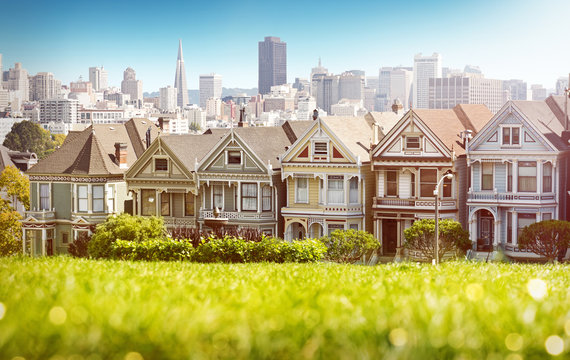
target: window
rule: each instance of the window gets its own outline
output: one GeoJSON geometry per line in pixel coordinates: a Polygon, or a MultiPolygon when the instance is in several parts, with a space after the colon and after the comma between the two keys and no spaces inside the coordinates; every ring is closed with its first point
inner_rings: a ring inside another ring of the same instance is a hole
{"type": "Polygon", "coordinates": [[[398,194],[397,171],[386,171],[386,195],[389,196],[397,196],[398,194]]]}
{"type": "Polygon", "coordinates": [[[78,206],[78,211],[81,212],[87,212],[88,210],[88,186],[86,185],[79,185],[77,186],[78,206]]]}
{"type": "Polygon", "coordinates": [[[153,189],[144,189],[142,190],[141,191],[141,212],[143,216],[152,216],[156,215],[156,206],[154,202],[155,202],[156,191],[153,189]]]}
{"type": "Polygon", "coordinates": [[[358,203],[358,177],[354,177],[350,179],[349,188],[349,203],[354,204],[358,203]]]}
{"type": "Polygon", "coordinates": [[[189,192],[185,194],[185,216],[194,216],[195,206],[195,199],[194,195],[190,192],[189,192]]]}
{"type": "Polygon", "coordinates": [[[520,145],[520,128],[518,127],[503,127],[502,132],[503,145],[520,145]]]}
{"type": "Polygon", "coordinates": [[[161,216],[170,216],[170,194],[166,192],[164,192],[160,194],[161,204],[161,216]]]}
{"type": "Polygon", "coordinates": [[[331,236],[332,232],[336,230],[344,230],[344,225],[342,224],[328,224],[328,228],[327,226],[328,232],[328,236],[331,236]]]}
{"type": "Polygon", "coordinates": [[[221,185],[213,185],[212,191],[213,193],[213,208],[218,208],[219,210],[223,209],[223,186],[221,185]]]}
{"type": "Polygon", "coordinates": [[[253,183],[242,183],[241,195],[242,201],[242,210],[247,211],[257,211],[257,184],[253,183]]]}
{"type": "Polygon", "coordinates": [[[420,197],[432,197],[434,196],[433,192],[437,184],[437,169],[420,169],[420,197]]]}
{"type": "Polygon", "coordinates": [[[410,182],[411,196],[414,197],[415,197],[416,187],[415,175],[413,172],[411,175],[410,182]]]}
{"type": "Polygon", "coordinates": [[[345,204],[344,191],[344,177],[341,175],[329,175],[328,178],[327,201],[330,204],[345,204]]]}
{"type": "Polygon", "coordinates": [[[322,155],[326,156],[328,153],[328,147],[326,142],[315,142],[314,145],[314,149],[313,154],[316,155],[322,155]]]}
{"type": "Polygon", "coordinates": [[[525,161],[523,162],[519,162],[518,171],[518,192],[537,192],[537,176],[536,162],[530,161],[525,161]]]}
{"type": "Polygon", "coordinates": [[[306,178],[297,178],[296,181],[296,202],[299,203],[308,203],[308,179],[306,178]]]}
{"type": "Polygon", "coordinates": [[[448,179],[446,176],[443,181],[443,197],[446,198],[451,198],[452,196],[452,179],[448,179]]]}
{"type": "Polygon", "coordinates": [[[350,224],[350,229],[358,231],[359,229],[359,228],[358,224],[350,224]]]}
{"type": "Polygon", "coordinates": [[[155,161],[155,171],[168,171],[168,160],[166,159],[160,158],[156,158],[155,161]]]}
{"type": "Polygon", "coordinates": [[[512,243],[512,216],[513,216],[512,212],[508,212],[507,215],[507,243],[512,243]]]}
{"type": "Polygon", "coordinates": [[[507,190],[508,192],[512,192],[512,185],[513,171],[513,167],[512,163],[507,163],[507,190]]]}
{"type": "Polygon", "coordinates": [[[68,244],[69,242],[69,233],[67,232],[63,232],[62,235],[62,243],[64,244],[68,244]]]}
{"type": "Polygon", "coordinates": [[[41,184],[39,185],[40,189],[40,210],[49,210],[50,208],[49,184],[41,184]]]}
{"type": "Polygon", "coordinates": [[[107,206],[107,210],[110,214],[111,213],[115,211],[115,186],[113,185],[109,185],[108,187],[107,206]]]}
{"type": "Polygon", "coordinates": [[[536,214],[534,213],[519,213],[518,216],[518,236],[520,236],[521,235],[524,228],[536,222],[536,214]]]}
{"type": "Polygon", "coordinates": [[[484,190],[493,190],[493,170],[494,164],[492,163],[481,163],[481,189],[484,190]]]}
{"type": "Polygon", "coordinates": [[[95,212],[103,212],[104,210],[104,185],[93,185],[92,188],[92,211],[95,212]]]}
{"type": "Polygon", "coordinates": [[[324,180],[323,179],[319,179],[319,204],[324,204],[326,195],[325,192],[324,180]]]}
{"type": "Polygon", "coordinates": [[[543,166],[543,192],[552,192],[552,164],[550,163],[544,163],[543,166]]]}
{"type": "Polygon", "coordinates": [[[241,164],[241,152],[239,151],[228,151],[228,164],[241,164]]]}
{"type": "Polygon", "coordinates": [[[272,188],[269,186],[264,186],[262,189],[262,210],[265,211],[271,211],[272,209],[272,188]]]}
{"type": "Polygon", "coordinates": [[[406,149],[419,149],[421,148],[420,143],[420,138],[418,137],[406,137],[406,149]]]}
{"type": "Polygon", "coordinates": [[[542,219],[543,221],[552,220],[552,213],[543,213],[542,215],[542,219]]]}

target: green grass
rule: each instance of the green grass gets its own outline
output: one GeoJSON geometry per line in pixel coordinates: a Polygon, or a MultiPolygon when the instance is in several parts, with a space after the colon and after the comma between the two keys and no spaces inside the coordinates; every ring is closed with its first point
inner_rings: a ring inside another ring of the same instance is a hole
{"type": "Polygon", "coordinates": [[[424,264],[405,263],[371,267],[320,263],[314,264],[215,264],[124,262],[77,260],[66,257],[36,259],[0,258],[0,359],[11,359],[19,355],[26,359],[213,359],[285,358],[358,359],[543,359],[559,352],[562,340],[563,351],[556,358],[570,358],[570,265],[530,265],[446,263],[436,267],[424,264]]]}

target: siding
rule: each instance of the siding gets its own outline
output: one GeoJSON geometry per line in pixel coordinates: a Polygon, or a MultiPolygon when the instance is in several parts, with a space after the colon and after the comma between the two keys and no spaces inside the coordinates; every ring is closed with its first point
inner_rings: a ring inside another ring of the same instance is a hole
{"type": "Polygon", "coordinates": [[[399,197],[403,199],[407,199],[411,197],[410,184],[411,186],[411,173],[410,173],[406,171],[405,173],[399,173],[399,181],[398,188],[399,186],[398,193],[399,197]]]}
{"type": "Polygon", "coordinates": [[[454,180],[456,185],[457,191],[456,195],[458,200],[458,219],[462,226],[464,230],[468,230],[468,211],[466,203],[467,199],[467,189],[469,172],[467,171],[467,167],[466,160],[465,156],[460,156],[455,162],[455,167],[457,175],[454,180]]]}
{"type": "Polygon", "coordinates": [[[372,206],[373,202],[374,192],[376,185],[375,181],[376,177],[375,178],[376,173],[372,170],[368,164],[364,164],[361,169],[364,179],[362,185],[364,189],[363,199],[362,203],[365,216],[364,230],[372,234],[374,233],[373,227],[374,227],[372,206]]]}
{"type": "Polygon", "coordinates": [[[212,205],[211,204],[211,187],[207,186],[209,187],[204,187],[202,188],[204,192],[205,200],[205,209],[211,209],[212,205]]]}
{"type": "Polygon", "coordinates": [[[71,219],[71,183],[52,183],[52,208],[55,208],[55,214],[56,218],[61,219],[71,219]]]}
{"type": "Polygon", "coordinates": [[[287,206],[287,190],[285,181],[281,181],[281,174],[277,172],[273,176],[273,184],[276,189],[277,203],[277,209],[275,209],[276,213],[277,223],[277,236],[283,239],[284,235],[284,221],[281,215],[281,208],[287,206]]]}
{"type": "Polygon", "coordinates": [[[378,174],[377,179],[377,197],[384,197],[384,171],[378,171],[377,174],[378,174]]]}
{"type": "Polygon", "coordinates": [[[172,216],[178,218],[182,218],[184,215],[184,194],[178,193],[173,193],[172,196],[172,216]]]}
{"type": "Polygon", "coordinates": [[[481,178],[480,170],[481,168],[480,163],[476,163],[472,165],[472,187],[473,191],[481,191],[481,187],[480,182],[481,178]]]}
{"type": "Polygon", "coordinates": [[[116,200],[116,211],[119,213],[123,212],[125,208],[125,201],[130,200],[132,197],[128,194],[126,182],[117,182],[116,184],[115,182],[116,200]]]}
{"type": "Polygon", "coordinates": [[[494,185],[498,192],[506,192],[506,164],[502,163],[495,163],[494,166],[494,181],[495,181],[494,185]]]}

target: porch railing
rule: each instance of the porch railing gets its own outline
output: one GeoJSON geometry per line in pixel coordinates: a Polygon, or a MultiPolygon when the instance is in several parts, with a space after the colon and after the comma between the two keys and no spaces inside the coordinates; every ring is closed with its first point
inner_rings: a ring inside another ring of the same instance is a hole
{"type": "MultiPolygon", "coordinates": [[[[260,212],[232,211],[221,211],[219,217],[222,218],[226,218],[230,220],[275,220],[275,213],[266,211],[267,212],[260,212]]],[[[206,218],[214,218],[213,209],[207,209],[205,210],[199,210],[199,219],[202,220],[206,218]]]]}

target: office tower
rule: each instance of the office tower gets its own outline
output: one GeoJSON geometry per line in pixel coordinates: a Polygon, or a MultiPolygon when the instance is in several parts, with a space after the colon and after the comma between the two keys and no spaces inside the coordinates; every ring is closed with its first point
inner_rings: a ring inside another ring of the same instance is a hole
{"type": "Polygon", "coordinates": [[[346,72],[340,75],[339,80],[339,99],[363,100],[364,96],[365,77],[364,72],[358,70],[356,74],[351,71],[350,72],[346,72]]]}
{"type": "Polygon", "coordinates": [[[218,74],[213,73],[205,75],[200,75],[199,81],[200,101],[200,107],[205,110],[207,100],[211,98],[217,99],[222,97],[222,76],[218,74]]]}
{"type": "Polygon", "coordinates": [[[379,77],[377,76],[367,76],[366,79],[366,87],[374,89],[378,92],[379,84],[379,77]]]}
{"type": "Polygon", "coordinates": [[[547,95],[547,90],[542,85],[538,84],[531,85],[532,100],[541,101],[546,99],[547,95]]]}
{"type": "Polygon", "coordinates": [[[15,67],[9,69],[8,74],[7,84],[4,84],[7,89],[14,91],[19,93],[19,99],[24,102],[29,100],[29,85],[28,72],[22,68],[21,63],[15,63],[15,67]]]}
{"type": "Polygon", "coordinates": [[[128,67],[124,72],[124,79],[121,83],[121,92],[124,94],[129,94],[131,101],[137,101],[138,105],[142,104],[143,97],[142,80],[136,80],[136,72],[132,68],[128,67]]]}
{"type": "MultiPolygon", "coordinates": [[[[567,77],[561,77],[557,79],[555,87],[556,91],[556,95],[564,95],[564,92],[567,87],[568,89],[569,83],[569,78],[567,77]]],[[[0,65],[1,67],[1,63],[0,65]]]]}
{"type": "Polygon", "coordinates": [[[508,92],[503,100],[505,102],[509,100],[527,100],[527,83],[521,80],[513,79],[511,80],[507,80],[503,81],[503,91],[508,92]]]}
{"type": "Polygon", "coordinates": [[[403,105],[404,109],[408,109],[410,106],[411,93],[412,89],[413,73],[409,68],[399,67],[382,67],[379,72],[378,82],[377,103],[378,107],[377,111],[389,111],[395,99],[399,99],[403,105]]]}
{"type": "Polygon", "coordinates": [[[314,92],[314,96],[317,103],[317,107],[322,109],[329,113],[330,113],[332,104],[333,105],[339,102],[339,86],[340,76],[338,75],[315,74],[313,77],[312,84],[311,86],[314,92]]]}
{"type": "Polygon", "coordinates": [[[3,76],[2,59],[2,54],[0,54],[0,90],[4,89],[3,88],[3,79],[1,78],[3,78],[2,74],[3,76]]]}
{"type": "Polygon", "coordinates": [[[59,98],[61,95],[61,81],[54,78],[53,74],[49,72],[41,72],[29,78],[29,98],[33,101],[37,101],[46,99],[59,98]]]}
{"type": "Polygon", "coordinates": [[[108,88],[107,79],[108,81],[108,73],[102,66],[101,68],[97,67],[89,67],[89,81],[92,85],[94,91],[104,90],[108,88]]]}
{"type": "Polygon", "coordinates": [[[503,85],[502,80],[488,79],[478,76],[474,77],[470,76],[455,76],[448,78],[429,78],[429,109],[451,109],[460,104],[484,104],[493,112],[497,112],[503,106],[503,85]]]}
{"type": "Polygon", "coordinates": [[[46,99],[40,101],[40,124],[47,124],[50,122],[70,124],[74,124],[77,123],[77,118],[79,101],[74,99],[46,99]]]}
{"type": "Polygon", "coordinates": [[[321,63],[321,59],[319,57],[318,66],[314,68],[312,68],[311,73],[309,80],[311,88],[310,93],[310,95],[316,98],[316,94],[317,90],[316,87],[313,87],[313,78],[317,75],[321,75],[326,76],[328,73],[328,69],[323,67],[321,63]]]}
{"type": "Polygon", "coordinates": [[[297,117],[298,120],[311,120],[312,118],[313,112],[316,108],[316,103],[315,99],[311,97],[306,97],[308,98],[300,99],[298,102],[297,117]]]}
{"type": "Polygon", "coordinates": [[[258,92],[261,94],[267,94],[271,91],[271,86],[286,84],[287,82],[287,66],[286,43],[281,41],[279,37],[265,37],[263,42],[258,42],[258,64],[259,68],[258,79],[258,92]]]}
{"type": "Polygon", "coordinates": [[[177,106],[182,108],[189,103],[188,96],[188,90],[187,86],[185,66],[183,56],[182,48],[181,39],[179,41],[179,45],[177,61],[175,79],[174,86],[177,90],[177,106]]]}
{"type": "Polygon", "coordinates": [[[429,106],[429,78],[442,78],[442,64],[441,55],[437,53],[432,54],[432,56],[423,56],[421,53],[414,56],[413,91],[413,108],[423,108],[427,109],[429,106]]]}
{"type": "Polygon", "coordinates": [[[171,112],[175,111],[178,106],[178,96],[177,89],[170,86],[159,89],[159,106],[160,110],[171,112]]]}
{"type": "Polygon", "coordinates": [[[364,90],[364,94],[363,105],[366,110],[371,111],[375,111],[375,105],[377,89],[369,87],[365,87],[364,90]]]}

